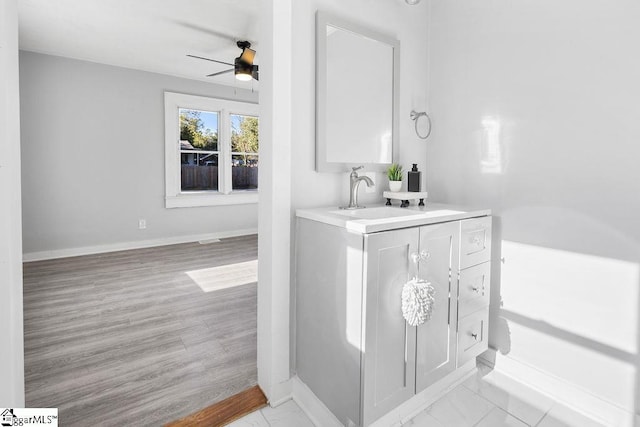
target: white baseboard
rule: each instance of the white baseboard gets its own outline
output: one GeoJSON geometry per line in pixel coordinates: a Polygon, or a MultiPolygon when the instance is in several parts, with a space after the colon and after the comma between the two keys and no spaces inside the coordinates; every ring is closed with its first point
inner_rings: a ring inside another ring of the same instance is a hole
{"type": "MultiPolygon", "coordinates": [[[[463,382],[477,371],[474,359],[449,375],[413,397],[374,422],[369,427],[383,427],[398,426],[407,422],[448,392],[463,382]]],[[[293,399],[307,415],[316,426],[327,427],[343,427],[343,425],[312,391],[296,376],[292,379],[293,399]]]]}
{"type": "Polygon", "coordinates": [[[292,383],[293,399],[312,421],[316,427],[343,427],[342,423],[336,418],[333,414],[297,376],[292,378],[292,383]]]}
{"type": "Polygon", "coordinates": [[[565,406],[599,422],[607,426],[626,427],[636,426],[636,417],[632,410],[626,409],[605,400],[580,387],[554,375],[540,370],[535,367],[494,351],[485,352],[482,361],[496,371],[509,377],[551,398],[565,406]]]}
{"type": "Polygon", "coordinates": [[[434,403],[440,398],[463,382],[477,372],[476,363],[475,358],[457,369],[446,377],[438,381],[374,422],[370,427],[380,427],[399,426],[407,422],[434,403]]]}
{"type": "Polygon", "coordinates": [[[23,254],[23,262],[28,262],[79,256],[127,250],[153,247],[185,243],[222,238],[226,238],[246,235],[257,234],[257,228],[236,230],[213,233],[171,237],[130,242],[124,242],[111,244],[83,247],[53,250],[27,253],[23,254]]]}
{"type": "Polygon", "coordinates": [[[267,395],[269,406],[276,407],[292,399],[292,384],[293,380],[291,377],[290,379],[271,387],[267,394],[266,390],[265,392],[267,395]]]}

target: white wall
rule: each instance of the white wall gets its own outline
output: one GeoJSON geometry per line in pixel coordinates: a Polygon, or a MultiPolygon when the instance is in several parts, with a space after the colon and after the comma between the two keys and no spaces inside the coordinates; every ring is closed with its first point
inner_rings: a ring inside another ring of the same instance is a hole
{"type": "Polygon", "coordinates": [[[261,85],[260,106],[261,112],[260,131],[261,145],[260,149],[261,163],[259,174],[261,189],[259,197],[259,245],[258,249],[259,265],[257,349],[258,382],[272,406],[278,405],[291,396],[290,371],[290,342],[289,338],[290,324],[290,251],[291,191],[292,170],[291,165],[291,118],[292,113],[291,96],[293,88],[291,82],[293,56],[291,48],[292,26],[292,3],[296,0],[274,0],[260,2],[260,50],[261,54],[260,73],[261,85]]]}
{"type": "Polygon", "coordinates": [[[21,218],[20,189],[20,146],[18,76],[18,20],[16,0],[5,0],[0,3],[0,77],[0,144],[0,291],[3,303],[0,312],[0,363],[3,379],[0,389],[0,407],[24,407],[24,382],[22,284],[21,218]]]}
{"type": "MultiPolygon", "coordinates": [[[[315,12],[320,10],[336,15],[373,30],[397,38],[400,42],[400,84],[399,119],[400,163],[408,170],[413,162],[423,169],[426,156],[426,144],[416,136],[412,122],[409,117],[411,110],[425,111],[428,107],[426,98],[427,84],[426,76],[428,59],[425,43],[427,36],[427,4],[423,2],[416,6],[409,6],[404,1],[352,0],[347,2],[339,0],[294,0],[293,5],[293,50],[295,58],[291,84],[294,89],[292,96],[292,141],[291,150],[292,154],[291,225],[293,231],[295,224],[295,209],[322,206],[336,206],[349,204],[349,173],[319,173],[315,171],[315,12]]],[[[384,173],[375,173],[376,190],[366,194],[364,185],[360,186],[359,200],[362,204],[383,203],[382,192],[388,189],[388,181],[384,173]]],[[[296,233],[292,232],[291,284],[292,302],[295,289],[295,275],[293,271],[296,233]]],[[[295,335],[294,324],[291,329],[291,344],[295,335]]],[[[292,316],[295,309],[292,303],[292,316]]],[[[291,365],[296,366],[293,359],[291,365]]]]}
{"type": "Polygon", "coordinates": [[[605,419],[610,416],[584,403],[594,396],[631,411],[638,409],[639,367],[638,363],[640,259],[640,119],[640,56],[636,54],[640,37],[640,3],[630,0],[605,2],[593,0],[514,2],[505,0],[477,1],[432,0],[430,4],[430,78],[429,99],[435,127],[427,151],[427,186],[432,200],[480,205],[492,208],[499,217],[495,225],[503,242],[494,255],[504,257],[501,282],[496,268],[490,342],[499,352],[497,367],[551,392],[605,419]]]}
{"type": "Polygon", "coordinates": [[[29,52],[20,52],[20,86],[22,125],[24,253],[29,254],[92,247],[205,234],[257,228],[257,205],[164,209],[164,90],[169,91],[253,102],[257,102],[258,94],[249,91],[162,75],[29,52]],[[139,218],[147,219],[147,230],[138,230],[139,218]]]}
{"type": "MultiPolygon", "coordinates": [[[[381,33],[396,37],[400,42],[400,86],[399,119],[400,162],[406,169],[416,162],[423,169],[426,156],[426,144],[416,136],[409,115],[412,109],[423,111],[427,108],[426,91],[427,53],[424,45],[427,35],[427,3],[422,3],[416,6],[409,6],[403,1],[354,0],[348,2],[337,0],[305,0],[294,2],[293,15],[293,47],[295,54],[295,68],[292,85],[296,88],[293,94],[293,177],[293,206],[296,208],[347,204],[349,199],[349,182],[348,173],[315,173],[315,12],[319,9],[342,17],[381,33]]],[[[388,189],[386,174],[376,174],[376,192],[367,194],[362,185],[360,189],[360,200],[364,203],[380,203],[382,192],[388,189]]],[[[368,64],[363,64],[365,73],[368,64]]]]}

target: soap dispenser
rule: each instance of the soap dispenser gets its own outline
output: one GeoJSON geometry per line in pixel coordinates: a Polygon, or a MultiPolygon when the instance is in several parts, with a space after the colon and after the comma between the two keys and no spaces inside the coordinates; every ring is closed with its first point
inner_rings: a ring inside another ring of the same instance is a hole
{"type": "Polygon", "coordinates": [[[408,192],[420,192],[421,171],[418,171],[417,164],[413,164],[411,171],[408,171],[408,192]]]}

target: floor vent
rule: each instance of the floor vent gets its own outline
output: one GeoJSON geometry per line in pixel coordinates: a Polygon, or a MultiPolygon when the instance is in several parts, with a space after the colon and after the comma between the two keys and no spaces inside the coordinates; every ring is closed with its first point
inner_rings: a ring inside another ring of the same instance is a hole
{"type": "Polygon", "coordinates": [[[212,238],[214,239],[201,240],[200,239],[199,244],[203,245],[215,243],[219,243],[221,240],[217,238],[212,238]]]}

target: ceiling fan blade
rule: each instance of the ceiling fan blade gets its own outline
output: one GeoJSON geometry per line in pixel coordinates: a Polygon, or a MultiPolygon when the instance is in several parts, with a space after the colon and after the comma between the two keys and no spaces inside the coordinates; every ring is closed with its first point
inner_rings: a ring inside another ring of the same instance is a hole
{"type": "Polygon", "coordinates": [[[226,70],[214,73],[205,76],[207,77],[211,77],[227,73],[232,72],[235,70],[233,69],[228,69],[230,70],[226,70]]]}
{"type": "Polygon", "coordinates": [[[187,54],[186,56],[199,59],[205,60],[222,64],[230,66],[234,66],[234,64],[229,63],[212,59],[198,56],[194,55],[187,54]]]}
{"type": "Polygon", "coordinates": [[[211,35],[218,38],[225,40],[232,43],[236,41],[236,39],[233,35],[224,33],[220,31],[216,31],[209,27],[202,26],[194,24],[190,22],[180,20],[170,19],[170,21],[182,27],[202,33],[211,35]]]}

